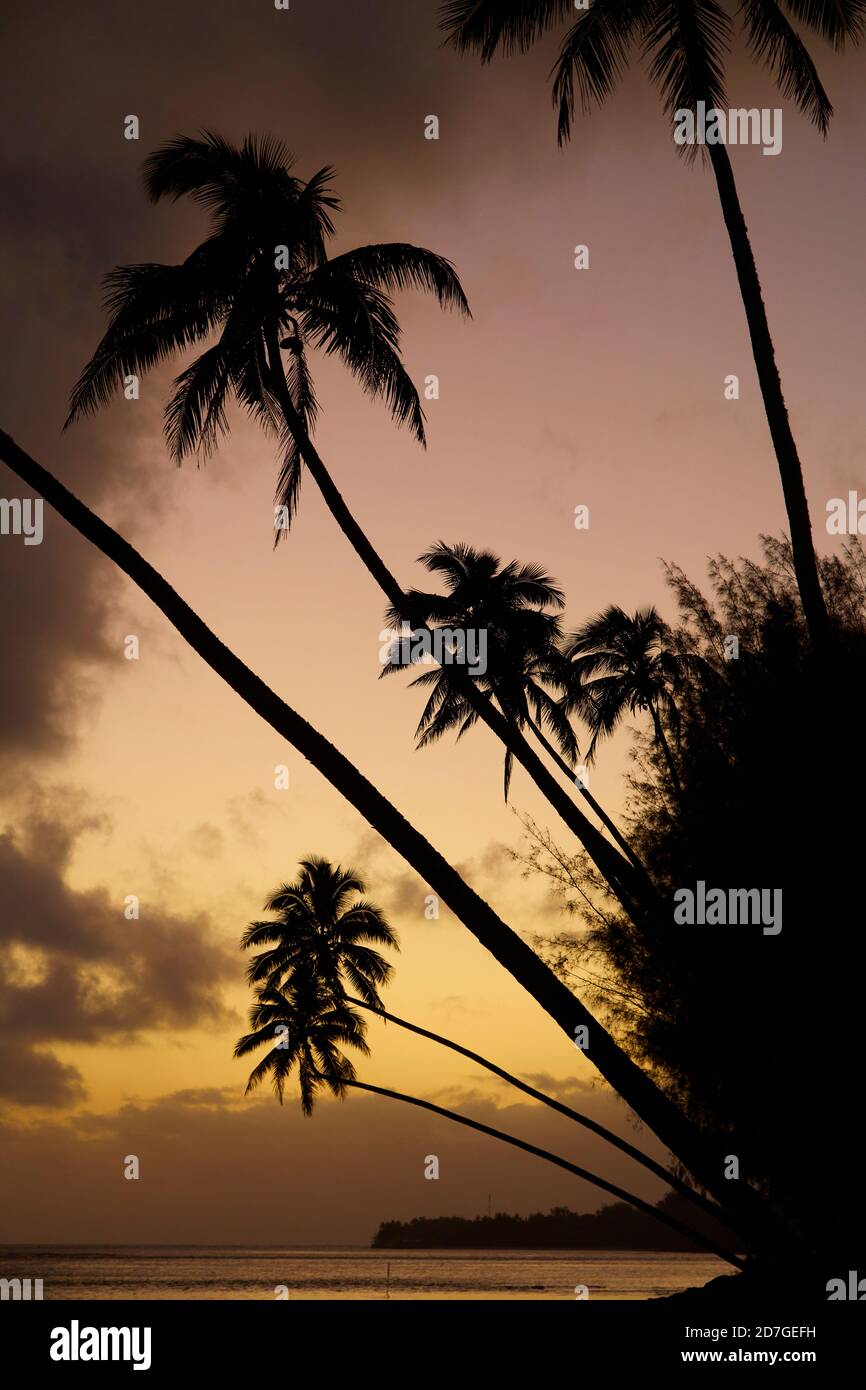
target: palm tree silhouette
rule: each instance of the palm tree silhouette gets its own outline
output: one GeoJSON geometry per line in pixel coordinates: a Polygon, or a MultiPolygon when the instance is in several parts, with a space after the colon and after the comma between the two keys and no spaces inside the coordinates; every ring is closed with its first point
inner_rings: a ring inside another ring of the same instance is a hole
{"type": "MultiPolygon", "coordinates": [[[[282,442],[284,457],[277,494],[290,522],[296,508],[301,459],[310,470],[335,520],[395,610],[412,620],[406,594],[348,508],[309,436],[316,410],[306,358],[307,343],[340,355],[370,393],[385,396],[397,420],[407,420],[423,441],[423,416],[416,392],[398,356],[399,330],[386,291],[415,285],[432,290],[441,304],[470,312],[452,265],[429,251],[402,244],[365,247],[328,261],[324,244],[333,229],[330,214],[339,204],[326,185],[331,172],[325,168],[304,184],[289,174],[289,155],[278,141],[248,137],[240,149],[206,131],[201,138],[180,137],[154,152],[144,166],[150,198],[189,196],[212,212],[213,232],[182,264],[119,267],[107,277],[110,326],[74,389],[66,425],[106,403],[128,375],[139,373],[220,330],[220,339],[179,376],[164,419],[168,444],[178,461],[193,448],[207,454],[227,427],[226,402],[233,396],[282,442]],[[290,353],[288,381],[280,354],[281,342],[290,353]]],[[[590,854],[627,912],[634,912],[640,897],[628,883],[631,867],[565,794],[516,729],[465,681],[466,698],[521,763],[590,854]]],[[[652,896],[645,892],[644,910],[653,910],[652,896]]]]}
{"type": "Polygon", "coordinates": [[[266,945],[270,947],[251,959],[246,976],[251,984],[277,984],[298,973],[312,974],[337,998],[347,983],[367,1006],[381,1007],[380,989],[391,977],[392,967],[369,943],[399,950],[398,939],[381,910],[356,895],[365,893],[364,883],[352,870],[339,867],[320,857],[314,856],[300,862],[300,877],[292,884],[284,884],[265,902],[265,910],[277,914],[276,919],[252,922],[242,937],[242,949],[266,945]]]}
{"type": "Polygon", "coordinates": [[[223,643],[184,600],[137,550],[0,429],[0,459],[30,487],[38,493],[57,513],[133,581],[207,665],[276,732],[307,759],[422,878],[476,938],[530,994],[573,1042],[578,1027],[586,1027],[591,1041],[585,1052],[604,1078],[730,1216],[735,1228],[750,1233],[755,1249],[773,1251],[788,1245],[789,1233],[762,1197],[748,1185],[723,1181],[725,1137],[700,1131],[642,1068],[633,1061],[615,1039],[522,938],[500,918],[422,834],[399,811],[334,745],[271,689],[223,643]]]}
{"type": "Polygon", "coordinates": [[[141,375],[168,358],[220,335],[178,376],[165,412],[165,436],[176,462],[194,452],[205,457],[228,430],[226,406],[234,397],[280,444],[283,457],[275,496],[287,525],[276,530],[276,539],[285,534],[296,510],[304,461],[338,524],[394,602],[402,592],[348,509],[310,439],[318,411],[309,358],[311,348],[339,357],[371,396],[384,399],[397,423],[406,423],[420,443],[425,444],[424,416],[419,397],[400,357],[400,331],[389,292],[414,287],[432,292],[440,304],[469,316],[469,307],[452,263],[428,250],[403,243],[364,246],[329,259],[327,245],[340,202],[329,186],[334,171],[326,166],[304,183],[291,173],[292,158],[279,140],[247,136],[240,148],[211,131],[197,138],[181,136],[154,151],[145,162],[145,186],[152,201],[187,196],[211,213],[210,235],[179,265],[143,264],[118,267],[106,277],[109,327],[73,390],[67,424],[107,403],[129,374],[141,375]]]}
{"type": "MultiPolygon", "coordinates": [[[[561,145],[571,137],[576,104],[586,113],[606,99],[625,70],[632,46],[639,44],[651,80],[659,88],[666,111],[727,106],[724,66],[733,40],[733,22],[715,0],[594,0],[566,33],[554,71],[553,100],[558,109],[558,134],[561,145]]],[[[755,365],[780,474],[790,530],[794,565],[805,617],[813,641],[820,644],[828,635],[829,621],[819,578],[801,464],[788,417],[754,255],[725,144],[699,146],[712,165],[744,306],[755,365]]],[[[449,0],[441,7],[441,21],[451,43],[460,51],[476,51],[485,62],[501,52],[526,51],[537,39],[575,13],[569,0],[449,0]]],[[[740,9],[748,47],[756,59],[768,68],[785,98],[792,100],[824,136],[834,111],[808,51],[777,0],[745,0],[740,9]]],[[[785,6],[795,19],[840,50],[861,40],[866,29],[863,0],[786,0],[785,6]]],[[[698,145],[678,146],[687,159],[695,157],[698,145]]]]}
{"type": "MultiPolygon", "coordinates": [[[[107,275],[110,326],[74,388],[67,424],[107,402],[129,374],[142,373],[175,353],[220,331],[220,339],[179,375],[164,418],[168,444],[178,460],[194,448],[206,453],[228,427],[224,409],[232,395],[281,440],[284,456],[277,493],[289,522],[295,511],[301,459],[310,471],[337,523],[395,610],[413,621],[404,591],[346,505],[307,432],[316,413],[306,357],[306,343],[340,354],[368,391],[385,397],[398,420],[406,420],[423,440],[423,416],[417,394],[399,359],[399,328],[385,292],[414,284],[433,291],[440,302],[469,314],[466,298],[450,262],[412,245],[367,246],[328,261],[324,243],[332,232],[331,212],[339,203],[328,189],[329,170],[322,170],[305,184],[292,177],[285,149],[276,141],[248,136],[240,149],[206,131],[199,140],[182,136],[155,151],[146,162],[146,185],[152,198],[190,196],[213,214],[212,234],[180,265],[125,265],[107,275]],[[280,355],[282,344],[289,353],[289,380],[280,355]]],[[[658,907],[648,884],[631,884],[632,865],[576,807],[515,727],[465,680],[466,699],[523,766],[596,863],[626,912],[652,912],[658,907]]]]}
{"type": "MultiPolygon", "coordinates": [[[[233,1051],[237,1059],[266,1046],[270,1049],[250,1073],[245,1093],[255,1090],[269,1075],[281,1105],[291,1073],[297,1068],[302,1112],[311,1117],[317,1096],[323,1089],[342,1100],[348,1087],[363,1090],[426,1109],[550,1161],[649,1214],[664,1219],[654,1207],[604,1179],[553,1154],[472,1119],[410,1095],[359,1081],[352,1061],[341,1049],[349,1047],[365,1057],[370,1055],[365,1022],[355,1009],[360,1007],[472,1059],[521,1090],[601,1136],[688,1197],[695,1205],[724,1222],[724,1213],[648,1157],[604,1127],[518,1080],[486,1059],[442,1037],[385,1012],[379,1000],[355,1000],[345,994],[342,976],[362,978],[368,992],[373,992],[366,961],[358,962],[354,929],[339,930],[341,920],[354,910],[343,906],[363,885],[354,871],[335,868],[321,856],[302,861],[299,883],[272,895],[267,906],[278,914],[278,921],[252,924],[241,939],[243,949],[259,943],[254,938],[263,927],[275,949],[254,959],[247,974],[256,994],[250,1013],[251,1031],[239,1039],[233,1051]]],[[[369,923],[374,939],[396,947],[396,941],[380,910],[363,901],[354,907],[369,923]]],[[[739,1268],[742,1261],[682,1223],[666,1222],[739,1268]]],[[[373,970],[378,978],[391,969],[378,955],[373,970]]]]}
{"type": "MultiPolygon", "coordinates": [[[[264,906],[277,917],[251,923],[242,935],[241,948],[246,951],[263,944],[270,948],[251,958],[246,979],[257,991],[257,999],[278,1009],[289,1006],[281,993],[288,987],[299,989],[308,1002],[312,999],[311,986],[316,985],[316,997],[349,1009],[362,1008],[405,1030],[427,1038],[472,1060],[520,1091],[568,1117],[626,1153],[712,1215],[724,1220],[724,1213],[639,1150],[598,1123],[520,1080],[484,1057],[447,1038],[386,1012],[378,991],[390,981],[393,966],[364,943],[370,941],[399,951],[398,939],[381,909],[364,899],[352,901],[356,894],[366,892],[364,881],[353,869],[336,866],[320,855],[301,860],[299,880],[272,893],[264,906]],[[355,999],[346,993],[347,984],[363,996],[355,999]]],[[[272,1041],[272,1017],[267,1013],[260,1040],[272,1041]]],[[[278,1068],[274,1077],[282,1082],[288,1073],[278,1068]]],[[[298,999],[293,995],[292,1007],[300,1009],[298,999]]]]}
{"type": "MultiPolygon", "coordinates": [[[[563,633],[558,615],[564,606],[564,593],[541,566],[512,561],[505,565],[494,553],[461,543],[452,546],[440,541],[419,557],[419,563],[444,579],[446,594],[433,594],[410,588],[405,595],[418,621],[439,629],[485,632],[486,638],[486,672],[471,677],[475,686],[487,699],[495,699],[509,724],[518,731],[528,727],[573,787],[577,788],[636,868],[642,868],[628,842],[585,785],[576,778],[574,766],[580,756],[577,740],[561,699],[568,686],[569,672],[560,649],[563,633]]],[[[479,720],[478,708],[467,700],[466,680],[454,681],[454,665],[444,664],[417,677],[410,685],[432,689],[416,731],[418,748],[427,746],[455,728],[459,739],[479,720]]],[[[382,676],[404,668],[402,638],[396,638],[382,676]]],[[[504,764],[504,796],[507,801],[515,753],[506,745],[504,764]]],[[[391,607],[385,619],[396,627],[401,615],[391,607]]]]}
{"type": "MultiPolygon", "coordinates": [[[[398,420],[407,420],[423,441],[423,418],[417,394],[398,357],[399,330],[385,291],[414,284],[433,291],[440,303],[470,312],[452,265],[429,251],[402,244],[366,247],[328,261],[324,245],[332,230],[330,212],[339,205],[326,184],[331,171],[323,169],[304,185],[290,174],[286,149],[275,140],[248,138],[240,149],[208,131],[200,138],[180,137],[154,152],[145,163],[146,185],[152,198],[189,196],[212,212],[213,232],[180,266],[143,265],[118,268],[107,277],[110,326],[74,389],[67,424],[107,402],[127,375],[145,371],[176,352],[221,330],[219,340],[178,376],[165,418],[167,440],[178,461],[193,448],[207,454],[227,428],[226,405],[232,395],[281,440],[285,454],[277,494],[290,522],[297,503],[301,459],[311,471],[335,520],[396,611],[413,620],[407,596],[346,505],[308,434],[316,411],[306,359],[307,343],[340,354],[368,391],[385,396],[398,420]],[[281,345],[290,353],[289,380],[280,355],[281,345]]],[[[612,846],[563,791],[514,725],[475,691],[471,681],[455,671],[470,705],[518,760],[584,846],[627,913],[656,911],[657,903],[647,879],[635,886],[632,862],[612,846]]]]}
{"type": "Polygon", "coordinates": [[[568,712],[578,711],[593,733],[587,752],[587,762],[594,760],[599,740],[612,734],[627,712],[648,711],[677,799],[682,800],[682,787],[663,725],[663,716],[675,729],[678,711],[674,695],[685,659],[669,649],[670,631],[654,607],[643,608],[630,617],[619,606],[612,605],[566,638],[563,648],[571,670],[571,686],[562,703],[568,712]]]}

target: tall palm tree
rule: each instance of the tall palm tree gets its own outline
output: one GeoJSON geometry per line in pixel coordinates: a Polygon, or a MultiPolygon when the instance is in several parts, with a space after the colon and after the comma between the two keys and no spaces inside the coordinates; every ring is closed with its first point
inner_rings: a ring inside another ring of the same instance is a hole
{"type": "Polygon", "coordinates": [[[725,1137],[699,1132],[647,1074],[627,1054],[584,1005],[511,927],[507,926],[445,859],[344,755],[224,645],[165,579],[124,539],[0,429],[0,459],[138,586],[207,665],[286,741],[312,763],[325,778],[406,861],[502,965],[524,987],[573,1042],[578,1027],[587,1028],[589,1041],[586,1054],[604,1077],[692,1175],[723,1206],[738,1229],[751,1231],[760,1248],[774,1249],[787,1239],[775,1215],[749,1185],[724,1182],[725,1137]]]}
{"type": "Polygon", "coordinates": [[[270,947],[251,958],[247,974],[250,983],[278,984],[297,972],[313,973],[336,997],[347,983],[368,1006],[381,1006],[379,990],[391,977],[392,966],[370,943],[399,950],[398,939],[382,911],[364,899],[365,884],[353,870],[335,866],[317,855],[301,861],[298,881],[283,885],[266,901],[265,910],[277,914],[275,919],[252,922],[243,934],[242,949],[265,945],[270,947]]]}
{"type": "MultiPolygon", "coordinates": [[[[637,869],[642,867],[625,838],[585,785],[576,779],[574,765],[580,756],[577,739],[561,700],[568,684],[568,670],[559,647],[563,636],[559,615],[564,606],[564,593],[541,566],[512,561],[504,565],[496,554],[465,544],[449,545],[440,541],[419,557],[419,563],[444,580],[445,594],[433,594],[410,588],[406,596],[417,620],[435,629],[483,632],[486,642],[486,671],[472,676],[476,690],[495,700],[507,721],[517,730],[528,729],[590,806],[637,869]]],[[[416,731],[419,748],[426,746],[456,728],[458,739],[479,721],[479,710],[468,699],[465,678],[456,681],[454,665],[444,664],[417,677],[410,685],[432,689],[416,731]]],[[[381,673],[385,675],[405,668],[403,638],[397,637],[381,673]]],[[[504,764],[504,796],[508,798],[514,759],[512,749],[506,745],[504,764]]],[[[393,607],[385,620],[397,626],[400,615],[393,607]]]]}
{"type": "Polygon", "coordinates": [[[664,718],[676,728],[678,714],[675,693],[685,659],[668,649],[669,629],[653,606],[639,610],[631,617],[614,604],[566,638],[563,649],[571,667],[572,683],[563,703],[567,712],[578,710],[593,734],[587,752],[587,762],[594,760],[599,740],[612,734],[626,713],[648,712],[677,798],[682,800],[682,787],[663,724],[664,718]]]}
{"type": "MultiPolygon", "coordinates": [[[[340,356],[371,394],[385,397],[398,421],[407,421],[423,443],[423,415],[416,391],[399,358],[399,328],[387,292],[412,285],[431,290],[442,305],[470,313],[451,263],[428,251],[404,244],[371,245],[328,260],[325,243],[334,230],[330,214],[340,205],[327,185],[332,172],[324,168],[304,184],[291,174],[289,156],[279,141],[248,137],[240,148],[207,131],[200,138],[180,137],[155,151],[145,164],[145,184],[152,199],[190,197],[212,213],[211,235],[180,265],[121,266],[107,277],[110,326],[73,391],[67,424],[105,404],[130,374],[140,374],[193,344],[220,337],[178,376],[164,419],[168,444],[178,461],[193,449],[207,454],[227,427],[226,405],[233,396],[280,441],[284,457],[276,495],[289,523],[296,509],[302,461],[312,474],[335,520],[395,610],[412,619],[403,589],[352,514],[309,436],[317,411],[307,356],[310,345],[340,356]]],[[[466,698],[527,770],[593,858],[627,913],[636,911],[635,898],[622,876],[630,867],[565,794],[513,725],[478,696],[467,680],[466,698]]]]}
{"type": "Polygon", "coordinates": [[[165,413],[165,436],[176,462],[194,452],[206,456],[228,430],[227,405],[234,398],[279,442],[283,458],[275,497],[289,526],[296,511],[303,464],[310,470],[335,518],[362,559],[396,602],[401,589],[354,519],[310,440],[318,412],[310,359],[311,349],[338,356],[371,396],[384,399],[397,423],[406,423],[420,443],[425,443],[424,415],[417,392],[400,358],[400,332],[390,293],[415,286],[433,293],[439,304],[469,315],[468,303],[451,262],[428,250],[403,243],[372,244],[329,258],[328,247],[340,202],[329,187],[334,171],[325,166],[305,182],[292,174],[293,160],[280,141],[248,135],[240,148],[212,132],[179,137],[154,151],[145,162],[145,187],[152,201],[187,196],[211,213],[209,235],[180,265],[142,264],[116,267],[106,278],[109,327],[73,390],[67,424],[107,403],[129,374],[139,375],[196,345],[210,344],[177,376],[165,413]]]}
{"type": "MultiPolygon", "coordinates": [[[[356,894],[365,892],[365,885],[355,870],[338,867],[319,855],[301,861],[298,882],[282,887],[266,901],[266,910],[276,914],[275,918],[250,924],[240,940],[244,951],[263,944],[270,948],[251,958],[246,979],[258,992],[258,1001],[278,1008],[286,1005],[280,991],[300,990],[309,1002],[313,983],[320,1000],[329,1000],[335,1008],[363,1008],[403,1029],[433,1041],[479,1064],[518,1090],[571,1119],[624,1152],[715,1217],[724,1220],[724,1214],[646,1155],[601,1125],[515,1077],[486,1058],[453,1041],[385,1011],[378,989],[390,981],[393,966],[364,943],[370,941],[398,951],[397,937],[381,909],[364,899],[352,901],[356,894]],[[347,984],[364,997],[356,999],[345,992],[347,984]]],[[[253,1022],[261,1017],[270,1027],[271,1015],[254,1011],[253,1022]]],[[[278,1067],[273,1078],[282,1086],[286,1072],[278,1067]]],[[[344,1015],[328,1015],[328,1027],[342,1020],[344,1015]]],[[[274,1034],[266,1029],[264,1036],[269,1042],[274,1034]]]]}
{"type": "MultiPolygon", "coordinates": [[[[725,65],[734,37],[734,22],[716,0],[594,0],[566,31],[554,70],[553,99],[558,109],[558,134],[561,145],[571,137],[577,103],[585,114],[608,97],[625,70],[632,47],[638,46],[650,77],[659,90],[668,114],[684,109],[727,107],[725,65]]],[[[727,150],[724,144],[700,145],[702,156],[711,161],[745,311],[758,378],[780,474],[790,530],[795,571],[807,624],[814,643],[825,642],[830,624],[820,584],[801,464],[789,421],[756,265],[727,150]]],[[[793,101],[822,134],[826,135],[833,109],[807,49],[784,12],[840,50],[859,43],[866,31],[866,0],[742,0],[739,11],[749,51],[770,71],[784,97],[793,101]]],[[[489,62],[497,52],[527,51],[545,32],[575,19],[571,0],[448,0],[441,8],[442,24],[451,43],[460,51],[474,50],[489,62]]],[[[678,146],[687,159],[695,157],[698,145],[678,146]]]]}
{"type": "Polygon", "coordinates": [[[251,1071],[246,1088],[247,1095],[270,1076],[275,1095],[282,1105],[291,1073],[297,1068],[301,1108],[307,1118],[313,1114],[317,1095],[325,1090],[342,1100],[350,1087],[422,1108],[550,1162],[662,1222],[740,1269],[744,1261],[707,1237],[631,1193],[549,1151],[429,1101],[358,1080],[353,1063],[341,1048],[350,1047],[362,1055],[369,1055],[364,1022],[340,993],[336,996],[314,973],[295,972],[291,986],[281,989],[269,984],[258,988],[250,1014],[251,1031],[238,1039],[233,1052],[237,1059],[266,1046],[270,1049],[251,1071]]]}

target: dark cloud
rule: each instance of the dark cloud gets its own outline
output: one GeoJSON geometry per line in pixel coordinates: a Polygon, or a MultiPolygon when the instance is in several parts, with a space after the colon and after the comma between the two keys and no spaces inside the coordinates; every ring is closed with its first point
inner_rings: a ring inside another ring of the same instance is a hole
{"type": "MultiPolygon", "coordinates": [[[[20,1124],[0,1126],[0,1161],[6,1186],[17,1195],[0,1216],[0,1241],[286,1244],[367,1243],[382,1220],[454,1214],[473,1216],[485,1211],[490,1195],[495,1209],[527,1213],[560,1205],[590,1212],[609,1199],[597,1189],[540,1160],[432,1114],[389,1099],[354,1093],[344,1102],[322,1101],[310,1119],[303,1118],[293,1095],[281,1108],[269,1094],[243,1097],[244,1065],[240,1063],[237,1087],[184,1090],[146,1102],[129,1102],[111,1113],[77,1115],[68,1123],[34,1128],[20,1124]],[[123,1156],[137,1154],[142,1176],[136,1183],[121,1181],[123,1156]],[[439,1157],[440,1180],[424,1181],[424,1162],[429,1153],[439,1157]]],[[[453,1108],[561,1155],[651,1200],[662,1194],[662,1185],[626,1157],[548,1109],[532,1103],[494,1101],[478,1090],[450,1097],[453,1108]]],[[[607,1091],[585,1098],[581,1108],[622,1135],[627,1113],[607,1091]]],[[[649,1137],[640,1146],[658,1158],[664,1156],[649,1137]]],[[[374,1058],[363,1071],[377,1081],[374,1058]]]]}
{"type": "Polygon", "coordinates": [[[125,918],[123,904],[135,885],[123,885],[114,896],[104,888],[77,892],[64,883],[63,872],[78,836],[104,820],[82,812],[66,823],[59,814],[52,819],[38,802],[15,830],[8,826],[0,835],[0,901],[4,906],[0,927],[0,1044],[9,1048],[0,1071],[0,1093],[15,1101],[44,1104],[76,1098],[78,1077],[50,1053],[51,1044],[128,1041],[154,1030],[194,1028],[204,1022],[228,1026],[236,1020],[221,1002],[221,986],[239,975],[236,951],[216,938],[213,926],[206,914],[188,917],[142,897],[139,920],[125,918]]]}
{"type": "MultiPolygon", "coordinates": [[[[24,547],[21,537],[0,536],[0,590],[5,598],[0,607],[0,757],[22,759],[35,755],[54,755],[65,749],[97,697],[96,671],[114,655],[106,634],[112,604],[100,587],[103,578],[83,542],[45,509],[45,535],[41,546],[24,547]]],[[[11,498],[27,496],[18,480],[0,465],[0,497],[11,498]]]]}
{"type": "Polygon", "coordinates": [[[79,1071],[74,1067],[66,1065],[53,1055],[12,1039],[0,1038],[0,1094],[5,1100],[22,1105],[55,1106],[69,1105],[84,1098],[86,1091],[79,1071]]]}

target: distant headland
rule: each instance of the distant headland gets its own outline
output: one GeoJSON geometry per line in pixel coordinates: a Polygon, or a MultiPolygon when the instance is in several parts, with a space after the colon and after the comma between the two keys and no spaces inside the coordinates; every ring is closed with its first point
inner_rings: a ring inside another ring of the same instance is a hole
{"type": "MultiPolygon", "coordinates": [[[[522,1216],[505,1213],[469,1218],[454,1216],[430,1218],[418,1217],[408,1222],[388,1221],[381,1224],[371,1242],[372,1248],[397,1249],[449,1248],[480,1249],[619,1249],[697,1252],[700,1247],[641,1212],[624,1203],[613,1203],[589,1214],[580,1214],[563,1207],[554,1207],[548,1212],[522,1216]]],[[[732,1250],[736,1249],[735,1239],[728,1228],[706,1216],[677,1194],[670,1193],[655,1205],[668,1215],[687,1219],[692,1226],[732,1250]]]]}

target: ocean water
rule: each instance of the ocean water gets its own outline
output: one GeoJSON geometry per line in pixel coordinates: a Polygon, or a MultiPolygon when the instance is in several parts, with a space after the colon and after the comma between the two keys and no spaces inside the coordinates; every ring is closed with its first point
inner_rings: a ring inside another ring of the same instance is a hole
{"type": "Polygon", "coordinates": [[[702,1284],[731,1268],[712,1256],[648,1251],[515,1251],[433,1250],[387,1251],[365,1248],[297,1247],[119,1246],[31,1246],[0,1246],[0,1278],[42,1278],[44,1300],[73,1299],[274,1300],[277,1286],[286,1286],[289,1299],[462,1300],[469,1299],[574,1300],[576,1285],[587,1285],[590,1299],[641,1300],[702,1284]]]}

